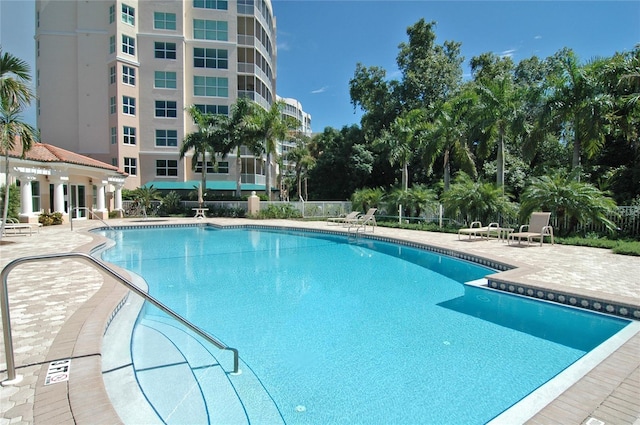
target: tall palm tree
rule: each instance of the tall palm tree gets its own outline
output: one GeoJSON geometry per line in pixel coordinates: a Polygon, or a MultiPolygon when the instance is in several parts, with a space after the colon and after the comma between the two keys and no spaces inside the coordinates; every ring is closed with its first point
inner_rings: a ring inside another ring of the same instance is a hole
{"type": "Polygon", "coordinates": [[[259,148],[257,141],[256,129],[253,123],[253,119],[259,107],[256,103],[241,96],[231,108],[231,113],[225,122],[224,126],[226,130],[226,143],[223,153],[226,154],[236,150],[236,188],[235,197],[241,198],[242,170],[242,148],[243,146],[252,151],[255,155],[259,155],[259,148]]]}
{"type": "Polygon", "coordinates": [[[0,152],[5,158],[5,184],[6,188],[2,222],[0,226],[0,240],[4,231],[4,227],[7,219],[9,198],[9,152],[14,150],[18,141],[21,145],[23,157],[37,139],[37,131],[30,125],[23,122],[20,114],[23,107],[28,105],[35,97],[29,85],[31,80],[30,69],[27,63],[7,52],[3,53],[0,47],[0,152]]]}
{"type": "Polygon", "coordinates": [[[584,66],[580,65],[577,57],[571,49],[563,49],[552,57],[551,61],[555,68],[550,77],[551,92],[543,112],[543,118],[561,129],[561,137],[573,143],[572,167],[577,169],[581,164],[581,156],[584,150],[588,156],[592,156],[600,150],[604,145],[607,128],[607,116],[612,108],[611,98],[603,90],[598,79],[594,78],[599,68],[604,65],[604,60],[596,60],[584,66]]]}
{"type": "Polygon", "coordinates": [[[404,114],[395,118],[389,129],[384,130],[379,138],[374,143],[389,148],[389,161],[392,166],[400,165],[402,168],[402,180],[401,184],[402,190],[408,190],[408,167],[417,150],[418,143],[417,137],[424,128],[425,112],[421,109],[414,109],[404,114]]]}
{"type": "Polygon", "coordinates": [[[307,200],[307,194],[305,192],[303,197],[302,184],[302,178],[308,170],[312,168],[316,161],[316,160],[311,154],[309,147],[310,140],[308,136],[296,135],[296,147],[287,151],[285,159],[294,163],[295,178],[298,197],[307,200]]]}
{"type": "Polygon", "coordinates": [[[444,102],[434,113],[434,119],[428,124],[425,138],[422,148],[423,161],[427,167],[430,174],[436,159],[441,157],[443,162],[444,191],[449,190],[451,174],[451,157],[453,156],[461,169],[475,178],[477,174],[472,154],[469,148],[468,141],[470,137],[469,130],[468,113],[475,103],[475,97],[473,91],[467,90],[459,93],[444,102]]]}
{"type": "Polygon", "coordinates": [[[271,165],[273,155],[277,155],[276,146],[278,141],[284,139],[288,131],[293,129],[287,119],[283,117],[282,110],[285,102],[279,101],[273,103],[268,110],[258,109],[258,113],[253,117],[253,122],[257,130],[257,134],[259,138],[263,143],[262,148],[266,155],[265,183],[267,199],[271,200],[271,165]]]}
{"type": "Polygon", "coordinates": [[[201,161],[201,181],[198,191],[198,197],[199,207],[202,208],[204,203],[204,195],[206,191],[207,153],[211,159],[212,164],[215,164],[217,154],[224,151],[225,136],[223,132],[226,117],[203,113],[194,105],[187,108],[187,111],[194,121],[197,127],[197,131],[187,134],[183,140],[179,150],[180,160],[184,158],[188,151],[193,149],[194,153],[192,161],[192,169],[195,170],[199,161],[201,161]]]}

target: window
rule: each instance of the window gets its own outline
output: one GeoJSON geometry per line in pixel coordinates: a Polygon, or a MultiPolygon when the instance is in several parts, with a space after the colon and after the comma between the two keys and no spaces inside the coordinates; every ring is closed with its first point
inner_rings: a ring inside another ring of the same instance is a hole
{"type": "Polygon", "coordinates": [[[228,97],[228,78],[220,77],[214,77],[194,76],[194,96],[205,96],[228,97]]]}
{"type": "Polygon", "coordinates": [[[135,39],[126,35],[122,35],[122,52],[131,55],[135,55],[135,39]]]}
{"type": "Polygon", "coordinates": [[[176,14],[172,13],[154,12],[154,29],[176,30],[176,14]]]}
{"type": "Polygon", "coordinates": [[[117,128],[115,127],[111,127],[110,132],[111,130],[111,138],[110,136],[111,143],[112,145],[117,143],[117,128]]]}
{"type": "Polygon", "coordinates": [[[228,41],[228,23],[224,21],[202,20],[194,19],[194,39],[228,41]]]}
{"type": "Polygon", "coordinates": [[[178,160],[156,160],[156,176],[178,176],[178,160]]]}
{"type": "Polygon", "coordinates": [[[124,171],[130,175],[137,175],[137,160],[136,158],[124,157],[124,171]]]}
{"type": "Polygon", "coordinates": [[[223,115],[229,115],[229,105],[219,105],[201,104],[197,104],[193,106],[195,106],[200,112],[204,114],[223,115]]]}
{"type": "MultiPolygon", "coordinates": [[[[210,174],[214,173],[214,167],[212,161],[206,161],[206,173],[210,174]]],[[[197,161],[196,166],[194,172],[197,173],[201,173],[202,171],[202,161],[197,161]]]]}
{"type": "Polygon", "coordinates": [[[109,53],[111,54],[115,53],[116,49],[116,36],[114,35],[109,37],[109,53]]]}
{"type": "Polygon", "coordinates": [[[32,212],[40,211],[41,209],[40,186],[40,182],[38,181],[32,181],[31,183],[32,195],[32,212]]]}
{"type": "Polygon", "coordinates": [[[194,0],[193,3],[194,8],[205,8],[209,9],[228,10],[228,0],[194,0]]]}
{"type": "Polygon", "coordinates": [[[109,24],[112,24],[115,20],[115,12],[116,8],[115,4],[114,4],[109,7],[109,24]]]}
{"type": "Polygon", "coordinates": [[[178,145],[177,140],[177,130],[172,130],[156,129],[155,144],[158,147],[175,147],[178,145]]]}
{"type": "Polygon", "coordinates": [[[121,16],[122,22],[127,23],[131,25],[135,25],[135,9],[125,4],[122,4],[122,14],[121,16]]]}
{"type": "Polygon", "coordinates": [[[162,59],[176,59],[176,43],[155,42],[155,58],[162,59]]]}
{"type": "Polygon", "coordinates": [[[110,67],[110,72],[109,70],[110,76],[110,84],[114,84],[116,81],[116,68],[117,67],[114,66],[110,67]]]}
{"type": "Polygon", "coordinates": [[[177,101],[155,101],[155,117],[166,117],[175,118],[177,115],[177,101]]]}
{"type": "Polygon", "coordinates": [[[229,174],[229,162],[225,161],[221,161],[217,163],[217,173],[224,174],[229,174]]]}
{"type": "Polygon", "coordinates": [[[176,72],[155,71],[155,77],[154,88],[169,88],[176,89],[176,72]]]}
{"type": "Polygon", "coordinates": [[[135,115],[135,98],[130,97],[126,96],[123,96],[123,113],[129,115],[135,115]]]}
{"type": "Polygon", "coordinates": [[[111,165],[115,166],[116,168],[118,165],[118,158],[111,158],[111,165]]]}
{"type": "Polygon", "coordinates": [[[228,69],[228,51],[223,49],[194,48],[194,67],[224,69],[228,69]]]}
{"type": "Polygon", "coordinates": [[[133,127],[124,126],[123,129],[123,143],[129,145],[135,145],[136,143],[136,129],[133,127]]]}
{"type": "Polygon", "coordinates": [[[130,85],[135,85],[135,68],[123,65],[122,72],[123,70],[123,83],[130,85]]]}
{"type": "Polygon", "coordinates": [[[116,97],[110,97],[110,114],[115,114],[116,112],[116,97]]]}

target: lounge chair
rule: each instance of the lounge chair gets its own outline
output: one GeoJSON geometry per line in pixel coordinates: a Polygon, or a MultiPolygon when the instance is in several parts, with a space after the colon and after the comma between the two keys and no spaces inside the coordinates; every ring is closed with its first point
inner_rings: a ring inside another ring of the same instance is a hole
{"type": "MultiPolygon", "coordinates": [[[[22,233],[23,230],[28,230],[30,235],[32,235],[33,226],[27,223],[21,223],[14,219],[8,218],[6,223],[4,225],[4,231],[5,235],[10,233],[15,234],[22,233]]],[[[0,226],[2,222],[0,219],[0,226]]]]}
{"type": "Polygon", "coordinates": [[[349,231],[353,229],[357,232],[361,230],[366,232],[367,226],[370,226],[373,232],[375,227],[377,224],[375,217],[375,214],[378,208],[371,208],[364,214],[360,215],[351,223],[349,227],[349,231]]]}
{"type": "Polygon", "coordinates": [[[470,228],[463,228],[459,229],[458,234],[458,238],[460,241],[460,235],[464,234],[469,236],[469,240],[473,236],[474,238],[479,236],[482,240],[485,236],[488,240],[491,230],[499,231],[499,223],[491,223],[487,226],[482,226],[481,221],[475,221],[471,223],[470,228]]]}
{"type": "Polygon", "coordinates": [[[510,234],[508,240],[513,242],[517,237],[519,245],[523,238],[527,239],[528,244],[530,244],[532,239],[540,239],[540,246],[542,246],[545,236],[550,236],[552,245],[554,244],[553,228],[549,224],[550,217],[551,213],[547,212],[533,212],[528,225],[524,225],[520,226],[519,231],[510,234]]]}
{"type": "Polygon", "coordinates": [[[350,213],[343,217],[329,217],[327,220],[327,224],[335,223],[338,224],[349,224],[356,221],[357,217],[361,214],[359,211],[354,211],[350,213]]]}

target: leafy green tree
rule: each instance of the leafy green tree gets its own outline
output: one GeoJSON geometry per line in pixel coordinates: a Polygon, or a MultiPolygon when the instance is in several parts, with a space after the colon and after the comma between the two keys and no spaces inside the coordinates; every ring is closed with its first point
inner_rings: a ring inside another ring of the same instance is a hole
{"type": "Polygon", "coordinates": [[[147,187],[139,187],[133,191],[134,195],[134,199],[142,209],[145,218],[147,214],[147,210],[151,210],[153,200],[162,200],[162,194],[156,189],[151,185],[147,187]]]}
{"type": "Polygon", "coordinates": [[[38,138],[36,129],[22,120],[21,114],[23,107],[29,104],[35,97],[29,85],[31,79],[29,65],[24,61],[0,49],[0,153],[5,157],[5,195],[2,222],[0,226],[0,240],[4,232],[4,228],[7,218],[9,197],[9,177],[10,173],[9,160],[10,152],[14,152],[19,142],[23,157],[38,138]]]}
{"type": "Polygon", "coordinates": [[[302,184],[303,178],[309,170],[313,168],[316,162],[316,158],[313,157],[309,148],[311,141],[309,137],[301,135],[296,135],[296,147],[288,151],[285,156],[285,159],[294,163],[294,167],[296,191],[298,198],[308,200],[308,195],[305,191],[303,194],[302,184]]]}
{"type": "Polygon", "coordinates": [[[417,184],[406,190],[401,188],[397,188],[384,196],[384,203],[386,206],[386,210],[390,215],[398,211],[400,204],[403,209],[403,215],[406,217],[420,217],[425,212],[435,210],[438,204],[436,193],[432,190],[423,185],[417,184]]]}
{"type": "MultiPolygon", "coordinates": [[[[7,206],[7,212],[6,217],[15,219],[19,219],[20,195],[19,188],[15,184],[11,184],[9,188],[9,200],[7,206]]],[[[6,193],[6,189],[4,185],[0,189],[0,203],[2,206],[4,211],[6,193]]]]}
{"type": "Polygon", "coordinates": [[[490,183],[476,182],[463,172],[459,172],[456,176],[450,190],[444,193],[441,200],[448,213],[454,215],[460,213],[468,224],[473,221],[480,221],[484,224],[492,220],[508,221],[516,216],[515,207],[508,196],[504,194],[502,188],[490,183]]]}
{"type": "Polygon", "coordinates": [[[559,233],[565,235],[573,232],[578,224],[597,223],[605,225],[610,231],[614,231],[617,225],[607,218],[617,211],[615,202],[590,183],[581,182],[576,178],[579,171],[575,170],[569,174],[558,172],[548,175],[533,178],[521,197],[520,218],[523,222],[535,211],[549,211],[556,217],[560,226],[559,233]]]}
{"type": "Polygon", "coordinates": [[[196,131],[186,135],[181,144],[179,153],[182,160],[189,151],[193,150],[192,169],[196,170],[198,161],[201,163],[201,181],[198,191],[198,199],[199,207],[202,208],[204,203],[204,194],[206,193],[207,173],[207,154],[211,161],[212,165],[215,165],[216,157],[217,153],[224,153],[225,148],[226,134],[224,127],[226,123],[226,117],[212,115],[203,113],[194,104],[186,109],[197,127],[196,131]]]}

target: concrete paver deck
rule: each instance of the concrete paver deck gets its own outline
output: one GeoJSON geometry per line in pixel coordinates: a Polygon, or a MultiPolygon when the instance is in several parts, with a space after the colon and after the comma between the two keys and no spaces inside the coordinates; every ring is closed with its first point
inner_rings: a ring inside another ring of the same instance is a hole
{"type": "MultiPolygon", "coordinates": [[[[65,259],[39,263],[30,263],[15,268],[9,276],[8,283],[15,361],[23,381],[16,385],[0,387],[0,424],[67,423],[119,422],[104,392],[100,370],[101,339],[110,313],[126,291],[111,282],[90,266],[74,260],[65,259]],[[69,383],[44,386],[44,378],[49,361],[74,357],[73,371],[69,383]]],[[[457,235],[403,230],[377,227],[374,235],[405,240],[485,258],[497,262],[518,267],[503,274],[508,282],[629,306],[631,310],[640,308],[640,258],[616,255],[607,250],[559,245],[510,245],[497,240],[458,240],[457,235]]],[[[579,424],[596,419],[608,424],[640,424],[640,335],[637,334],[572,387],[529,420],[531,424],[554,423],[579,424]]],[[[69,225],[45,227],[31,236],[5,236],[0,247],[0,267],[4,266],[14,259],[33,255],[77,251],[88,252],[95,243],[94,238],[86,230],[103,225],[95,221],[75,221],[73,232],[69,225]]],[[[326,222],[303,222],[282,220],[207,219],[196,222],[224,225],[244,225],[249,224],[345,231],[342,226],[328,226],[326,222]]],[[[196,223],[191,219],[110,220],[109,225],[196,223]]],[[[0,382],[7,378],[5,348],[0,351],[0,382]]]]}

